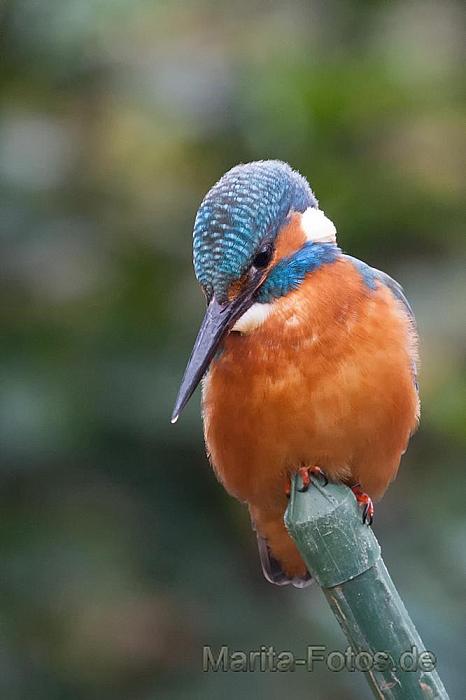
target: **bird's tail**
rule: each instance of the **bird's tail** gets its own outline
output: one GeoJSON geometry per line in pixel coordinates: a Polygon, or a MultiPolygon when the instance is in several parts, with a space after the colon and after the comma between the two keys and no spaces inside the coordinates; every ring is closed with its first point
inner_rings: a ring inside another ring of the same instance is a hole
{"type": "Polygon", "coordinates": [[[304,576],[297,576],[291,577],[286,574],[278,561],[271,552],[266,540],[256,529],[254,521],[252,520],[253,527],[256,531],[259,554],[263,573],[266,580],[273,584],[281,586],[290,584],[297,588],[304,588],[312,583],[312,578],[308,571],[304,576]]]}

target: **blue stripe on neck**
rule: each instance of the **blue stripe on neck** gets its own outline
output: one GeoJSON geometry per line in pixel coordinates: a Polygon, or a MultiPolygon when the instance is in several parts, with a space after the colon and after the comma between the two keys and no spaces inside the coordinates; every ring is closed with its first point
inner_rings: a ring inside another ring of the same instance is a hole
{"type": "Polygon", "coordinates": [[[291,291],[297,289],[307,275],[325,264],[333,263],[341,254],[340,249],[332,243],[322,243],[308,242],[294,254],[279,261],[271,271],[268,277],[259,290],[257,298],[258,303],[266,303],[285,295],[291,291]]]}

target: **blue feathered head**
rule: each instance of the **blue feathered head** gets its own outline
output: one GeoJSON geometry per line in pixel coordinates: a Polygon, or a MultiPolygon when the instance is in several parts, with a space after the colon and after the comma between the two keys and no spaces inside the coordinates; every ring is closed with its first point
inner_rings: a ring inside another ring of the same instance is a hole
{"type": "Polygon", "coordinates": [[[310,207],[317,207],[317,202],[305,178],[283,162],[271,160],[238,165],[226,173],[206,195],[197,213],[193,236],[193,251],[195,274],[209,300],[214,294],[219,301],[225,299],[230,285],[241,277],[248,270],[257,254],[274,239],[291,211],[303,212],[310,207]]]}

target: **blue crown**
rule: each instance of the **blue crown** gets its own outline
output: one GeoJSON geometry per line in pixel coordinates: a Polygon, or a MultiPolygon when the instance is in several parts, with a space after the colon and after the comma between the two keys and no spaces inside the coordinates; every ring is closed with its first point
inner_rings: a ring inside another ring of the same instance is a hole
{"type": "Polygon", "coordinates": [[[310,206],[317,207],[317,201],[306,179],[284,162],[271,160],[254,162],[237,166],[228,171],[206,195],[197,213],[193,235],[194,272],[209,299],[214,292],[219,300],[224,299],[232,282],[238,279],[246,272],[263,241],[275,238],[290,211],[304,212],[310,206]]]}

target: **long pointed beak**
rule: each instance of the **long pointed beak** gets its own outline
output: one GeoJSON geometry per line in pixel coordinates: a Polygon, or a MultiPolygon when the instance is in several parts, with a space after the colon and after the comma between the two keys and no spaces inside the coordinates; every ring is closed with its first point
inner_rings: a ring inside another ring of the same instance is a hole
{"type": "Polygon", "coordinates": [[[180,386],[172,415],[171,422],[175,423],[178,419],[180,414],[188,402],[211,362],[223,340],[239,318],[253,304],[253,296],[261,280],[257,278],[248,288],[248,290],[231,302],[221,304],[213,297],[207,308],[180,386]]]}

